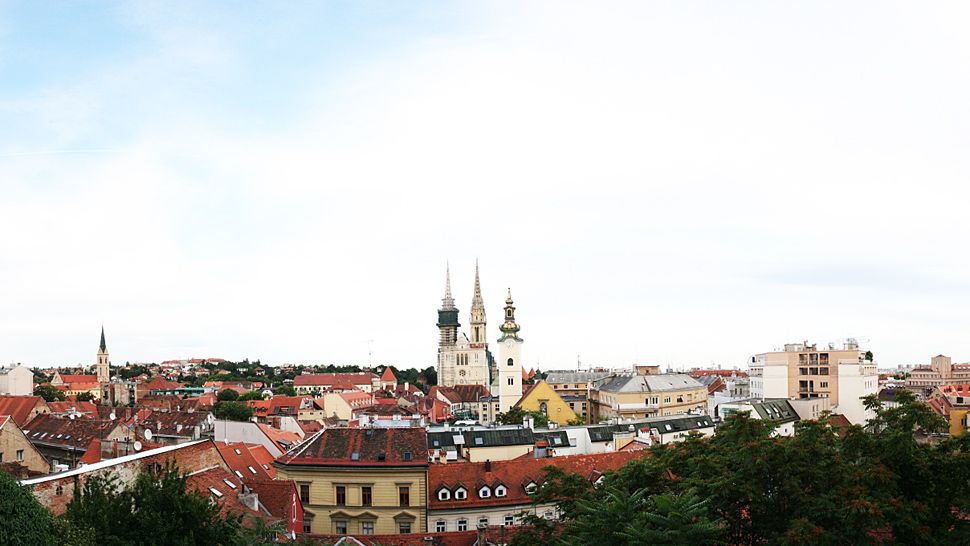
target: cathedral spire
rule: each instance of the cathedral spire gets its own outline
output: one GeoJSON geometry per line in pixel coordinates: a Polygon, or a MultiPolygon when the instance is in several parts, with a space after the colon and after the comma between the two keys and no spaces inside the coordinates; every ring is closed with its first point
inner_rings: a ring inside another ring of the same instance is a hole
{"type": "Polygon", "coordinates": [[[478,261],[476,258],[475,274],[474,289],[472,305],[473,309],[478,308],[484,308],[484,304],[482,299],[479,275],[479,268],[478,261]]]}
{"type": "Polygon", "coordinates": [[[476,258],[474,290],[472,303],[470,313],[471,339],[472,348],[481,348],[486,347],[486,317],[485,308],[481,292],[478,262],[476,258]]]}
{"type": "Polygon", "coordinates": [[[454,300],[451,289],[450,274],[450,267],[446,262],[446,284],[444,297],[442,299],[442,310],[450,310],[455,309],[454,300]]]}
{"type": "Polygon", "coordinates": [[[100,352],[104,353],[107,352],[106,345],[105,335],[104,331],[104,327],[102,326],[101,336],[100,343],[100,352]]]}

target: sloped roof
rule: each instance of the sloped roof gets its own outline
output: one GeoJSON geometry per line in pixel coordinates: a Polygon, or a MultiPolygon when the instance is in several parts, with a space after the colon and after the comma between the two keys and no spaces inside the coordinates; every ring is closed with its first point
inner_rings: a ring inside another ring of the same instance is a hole
{"type": "Polygon", "coordinates": [[[396,382],[396,377],[390,367],[386,367],[384,371],[381,376],[381,382],[396,382]]]}
{"type": "Polygon", "coordinates": [[[235,475],[220,466],[190,474],[187,480],[187,488],[198,492],[204,496],[212,499],[218,504],[223,515],[230,513],[250,515],[261,515],[240,502],[237,496],[245,490],[242,481],[235,475]]]}
{"type": "Polygon", "coordinates": [[[64,383],[72,384],[75,383],[93,383],[98,384],[97,375],[75,374],[60,374],[60,377],[64,383]]]}
{"type": "Polygon", "coordinates": [[[453,387],[454,391],[458,394],[462,402],[467,403],[477,403],[482,398],[490,395],[489,391],[485,386],[476,384],[470,385],[456,385],[453,387]]]}
{"type": "Polygon", "coordinates": [[[264,446],[239,442],[229,444],[221,443],[216,444],[221,455],[228,466],[237,476],[244,480],[255,479],[273,480],[276,475],[276,470],[270,464],[272,458],[264,446]],[[253,453],[257,450],[261,450],[270,458],[268,463],[264,455],[261,458],[263,462],[253,453]]]}
{"type": "Polygon", "coordinates": [[[29,418],[30,414],[37,405],[46,405],[42,397],[38,396],[24,396],[4,395],[0,397],[0,414],[10,415],[19,426],[23,427],[29,418]]]}
{"type": "Polygon", "coordinates": [[[244,479],[245,484],[258,495],[259,502],[265,507],[274,518],[289,519],[291,510],[294,502],[300,503],[298,492],[294,480],[256,479],[244,479]]]}
{"type": "Polygon", "coordinates": [[[674,373],[674,374],[639,375],[628,375],[612,377],[599,386],[599,390],[609,392],[621,392],[625,393],[636,392],[658,392],[699,388],[704,388],[697,380],[685,374],[674,373]]]}
{"type": "Polygon", "coordinates": [[[576,473],[593,482],[608,471],[617,469],[630,461],[643,457],[643,452],[609,452],[596,454],[540,458],[519,458],[514,460],[486,462],[465,462],[429,465],[428,473],[429,509],[442,509],[477,508],[491,506],[510,506],[531,504],[533,498],[525,489],[530,483],[541,485],[545,478],[547,466],[556,466],[569,473],[576,473]],[[442,487],[452,491],[460,485],[468,491],[467,499],[457,500],[452,494],[450,500],[440,501],[437,493],[442,487]],[[506,497],[497,497],[493,494],[485,498],[478,497],[478,488],[485,484],[494,489],[499,484],[504,485],[507,491],[506,497]]]}
{"type": "Polygon", "coordinates": [[[321,431],[301,448],[285,454],[276,460],[278,464],[293,465],[350,466],[427,466],[427,440],[424,428],[329,428],[321,431]]]}
{"type": "Polygon", "coordinates": [[[93,439],[106,436],[118,426],[117,422],[88,419],[77,419],[61,418],[48,414],[39,414],[23,427],[23,432],[31,443],[83,449],[90,445],[93,439]]]}
{"type": "Polygon", "coordinates": [[[275,444],[283,451],[287,451],[302,440],[301,436],[294,432],[284,431],[262,423],[256,423],[257,427],[275,444]]]}

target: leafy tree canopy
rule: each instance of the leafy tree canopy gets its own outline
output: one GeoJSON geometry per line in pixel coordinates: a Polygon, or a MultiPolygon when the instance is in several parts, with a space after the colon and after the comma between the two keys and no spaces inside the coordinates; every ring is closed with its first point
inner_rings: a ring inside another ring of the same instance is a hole
{"type": "Polygon", "coordinates": [[[220,391],[217,395],[217,400],[222,401],[233,401],[239,399],[240,396],[238,392],[232,389],[227,389],[220,391]]]}
{"type": "Polygon", "coordinates": [[[34,390],[34,395],[42,397],[46,402],[59,401],[63,401],[67,398],[65,392],[50,385],[38,385],[34,390]]]}
{"type": "Polygon", "coordinates": [[[213,407],[213,413],[216,418],[237,421],[250,421],[253,415],[253,409],[243,402],[235,401],[219,401],[213,407]]]}

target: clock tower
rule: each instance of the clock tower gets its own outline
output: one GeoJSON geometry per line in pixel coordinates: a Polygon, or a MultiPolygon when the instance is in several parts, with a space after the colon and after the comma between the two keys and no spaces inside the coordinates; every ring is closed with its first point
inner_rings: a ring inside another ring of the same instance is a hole
{"type": "MultiPolygon", "coordinates": [[[[522,395],[522,377],[521,346],[523,341],[518,334],[520,327],[515,321],[513,301],[509,290],[505,305],[504,321],[500,329],[502,334],[498,341],[500,357],[496,365],[498,369],[497,392],[499,399],[499,412],[503,413],[507,412],[518,402],[522,395]]],[[[497,393],[493,390],[493,394],[497,393]]]]}

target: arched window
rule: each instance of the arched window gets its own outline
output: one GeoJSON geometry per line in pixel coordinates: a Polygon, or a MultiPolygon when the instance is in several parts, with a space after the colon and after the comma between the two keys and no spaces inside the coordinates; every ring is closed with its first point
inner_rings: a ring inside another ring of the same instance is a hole
{"type": "Polygon", "coordinates": [[[547,404],[546,402],[541,402],[539,406],[539,411],[544,415],[548,415],[548,411],[547,404]]]}
{"type": "Polygon", "coordinates": [[[507,360],[507,365],[509,366],[513,366],[514,364],[512,357],[507,360]]]}

